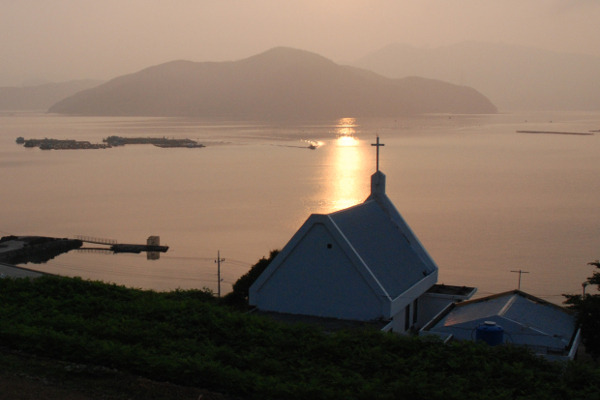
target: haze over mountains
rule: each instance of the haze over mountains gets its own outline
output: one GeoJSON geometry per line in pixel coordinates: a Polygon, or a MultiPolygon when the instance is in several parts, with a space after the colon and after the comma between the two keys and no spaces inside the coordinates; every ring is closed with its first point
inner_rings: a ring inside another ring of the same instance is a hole
{"type": "Polygon", "coordinates": [[[430,79],[415,77],[392,79],[358,68],[339,65],[319,55],[305,51],[279,47],[239,61],[229,62],[205,62],[175,61],[151,67],[133,74],[118,77],[97,87],[82,91],[59,102],[50,108],[49,112],[69,114],[111,116],[120,115],[171,116],[194,116],[239,119],[273,119],[336,118],[343,116],[369,116],[386,117],[422,113],[494,113],[497,109],[485,96],[472,88],[430,79]]]}
{"type": "Polygon", "coordinates": [[[358,60],[353,65],[371,70],[391,78],[415,75],[473,87],[488,97],[501,111],[522,110],[600,110],[600,57],[585,55],[558,53],[540,49],[510,45],[470,42],[464,43],[429,49],[400,44],[389,45],[358,60]]]}
{"type": "Polygon", "coordinates": [[[34,110],[45,111],[51,106],[57,102],[82,90],[94,87],[103,82],[96,80],[77,80],[68,82],[56,83],[50,83],[32,86],[16,87],[0,87],[0,110],[22,111],[27,110],[34,110]]]}
{"type": "Polygon", "coordinates": [[[46,110],[53,105],[51,112],[87,115],[186,115],[231,118],[328,118],[332,115],[383,116],[431,112],[468,113],[493,112],[496,105],[502,112],[517,110],[598,110],[600,106],[600,57],[560,53],[525,47],[483,43],[469,42],[430,49],[394,44],[367,55],[354,63],[355,68],[336,64],[314,53],[286,48],[277,48],[236,62],[205,62],[175,61],[148,68],[133,74],[121,76],[95,88],[102,82],[89,80],[25,87],[0,87],[0,110],[46,110]]]}

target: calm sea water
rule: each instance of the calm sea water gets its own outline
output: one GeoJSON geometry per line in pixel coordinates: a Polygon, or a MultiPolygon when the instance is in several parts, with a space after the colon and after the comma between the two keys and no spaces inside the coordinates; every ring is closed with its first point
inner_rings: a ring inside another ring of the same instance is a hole
{"type": "Polygon", "coordinates": [[[161,118],[115,118],[73,117],[27,113],[0,113],[0,234],[66,237],[82,235],[113,239],[125,243],[144,243],[149,235],[157,235],[171,249],[158,260],[147,261],[145,255],[123,255],[71,252],[44,264],[25,266],[49,272],[159,290],[206,287],[217,292],[217,251],[225,260],[221,266],[223,294],[231,290],[231,284],[260,258],[284,245],[311,213],[328,213],[363,201],[369,194],[370,175],[375,171],[375,150],[371,145],[379,134],[382,143],[380,166],[387,177],[387,193],[440,268],[440,283],[477,286],[479,296],[514,289],[518,283],[518,270],[523,270],[521,289],[560,304],[562,293],[580,293],[582,281],[594,271],[587,263],[600,257],[600,132],[590,136],[516,133],[521,130],[584,132],[600,129],[600,113],[518,113],[489,116],[431,116],[418,118],[379,120],[345,119],[289,125],[161,118]],[[15,138],[64,138],[99,142],[108,135],[192,138],[208,145],[200,149],[161,149],[147,144],[102,150],[45,151],[17,146],[15,138]],[[308,149],[309,140],[319,144],[316,150],[308,149]]]}

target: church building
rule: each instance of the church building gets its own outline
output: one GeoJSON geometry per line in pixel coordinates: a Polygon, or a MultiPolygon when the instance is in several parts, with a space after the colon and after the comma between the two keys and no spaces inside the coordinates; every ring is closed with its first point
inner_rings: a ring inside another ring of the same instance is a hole
{"type": "Polygon", "coordinates": [[[381,321],[387,330],[401,333],[417,329],[451,301],[446,295],[440,304],[439,289],[436,294],[428,294],[437,282],[438,268],[423,246],[386,195],[386,177],[379,169],[379,137],[377,140],[377,169],[371,178],[371,193],[363,203],[328,214],[312,214],[249,289],[249,303],[262,311],[359,321],[381,321]]]}

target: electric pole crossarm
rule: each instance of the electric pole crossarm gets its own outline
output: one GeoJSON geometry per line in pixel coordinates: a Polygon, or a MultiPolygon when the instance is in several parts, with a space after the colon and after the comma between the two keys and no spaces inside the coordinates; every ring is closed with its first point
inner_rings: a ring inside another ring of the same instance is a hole
{"type": "Polygon", "coordinates": [[[526,271],[520,270],[511,270],[510,272],[514,273],[518,273],[519,274],[518,281],[518,290],[521,290],[521,282],[522,274],[526,274],[530,272],[526,271]]]}

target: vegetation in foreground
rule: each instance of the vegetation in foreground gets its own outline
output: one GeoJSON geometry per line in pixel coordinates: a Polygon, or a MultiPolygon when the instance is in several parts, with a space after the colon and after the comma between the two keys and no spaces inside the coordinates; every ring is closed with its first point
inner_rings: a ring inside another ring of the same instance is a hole
{"type": "MultiPolygon", "coordinates": [[[[580,295],[567,294],[565,303],[577,313],[577,321],[580,327],[582,335],[582,341],[585,346],[587,351],[596,362],[600,357],[600,294],[593,294],[585,293],[580,295]]],[[[584,284],[584,291],[586,286],[596,287],[596,292],[600,291],[600,272],[596,271],[588,278],[584,284]]],[[[600,261],[587,263],[600,269],[600,261]]]]}
{"type": "Polygon", "coordinates": [[[580,363],[552,364],[527,353],[519,348],[503,347],[493,348],[467,343],[456,343],[449,345],[366,330],[325,333],[316,328],[300,325],[290,326],[225,307],[210,292],[190,290],[160,293],[71,278],[45,277],[34,279],[0,279],[0,343],[10,349],[82,365],[91,365],[191,387],[204,388],[247,399],[465,399],[557,399],[597,398],[600,388],[600,370],[594,366],[580,363]]]}

